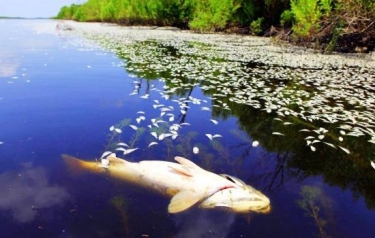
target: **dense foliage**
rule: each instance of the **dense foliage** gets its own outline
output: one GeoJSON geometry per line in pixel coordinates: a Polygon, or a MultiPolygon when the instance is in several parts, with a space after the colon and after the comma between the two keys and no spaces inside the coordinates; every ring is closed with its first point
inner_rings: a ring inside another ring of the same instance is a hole
{"type": "Polygon", "coordinates": [[[334,49],[353,51],[369,51],[374,49],[375,42],[375,0],[90,0],[80,5],[63,6],[57,16],[58,19],[71,19],[79,21],[95,21],[112,22],[122,24],[140,24],[177,26],[183,28],[187,28],[198,31],[219,31],[224,30],[255,34],[278,34],[285,38],[298,42],[313,42],[326,51],[330,51],[334,49]],[[274,26],[280,26],[293,31],[278,30],[274,26]]]}

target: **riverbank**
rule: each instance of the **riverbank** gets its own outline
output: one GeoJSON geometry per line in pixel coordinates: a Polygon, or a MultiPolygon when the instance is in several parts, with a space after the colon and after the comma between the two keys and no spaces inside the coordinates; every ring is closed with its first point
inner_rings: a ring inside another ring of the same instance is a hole
{"type": "Polygon", "coordinates": [[[302,46],[317,49],[324,53],[329,54],[335,51],[343,53],[367,53],[374,51],[375,19],[374,3],[366,0],[351,1],[343,0],[333,4],[331,0],[294,0],[280,1],[276,0],[266,1],[252,0],[248,1],[242,0],[188,0],[184,1],[176,0],[165,1],[159,0],[140,1],[118,0],[89,0],[82,4],[74,4],[62,7],[56,17],[58,19],[75,20],[81,22],[106,22],[124,25],[143,25],[174,26],[184,29],[189,29],[198,32],[226,32],[264,36],[272,36],[302,46]]]}

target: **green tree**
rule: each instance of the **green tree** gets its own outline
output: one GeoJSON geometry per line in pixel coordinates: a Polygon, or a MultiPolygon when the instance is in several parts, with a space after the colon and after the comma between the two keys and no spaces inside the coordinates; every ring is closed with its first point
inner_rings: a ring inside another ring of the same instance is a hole
{"type": "Polygon", "coordinates": [[[291,0],[291,10],[294,16],[295,22],[293,26],[294,33],[300,37],[307,37],[316,32],[319,27],[319,21],[321,14],[319,9],[318,0],[291,0]]]}
{"type": "Polygon", "coordinates": [[[188,25],[193,29],[201,31],[210,31],[219,30],[225,28],[229,24],[236,12],[241,6],[238,1],[232,0],[208,0],[204,1],[197,1],[195,7],[192,21],[188,25]]]}

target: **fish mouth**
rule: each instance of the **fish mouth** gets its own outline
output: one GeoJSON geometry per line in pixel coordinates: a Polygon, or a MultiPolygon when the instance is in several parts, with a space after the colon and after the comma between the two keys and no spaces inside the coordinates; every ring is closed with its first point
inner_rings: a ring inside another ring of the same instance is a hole
{"type": "Polygon", "coordinates": [[[257,213],[268,214],[271,212],[271,205],[267,205],[269,206],[263,208],[257,211],[259,212],[257,213]]]}
{"type": "Polygon", "coordinates": [[[236,187],[229,186],[231,187],[224,187],[218,191],[212,194],[200,203],[199,207],[204,208],[215,208],[224,209],[231,212],[238,213],[250,213],[252,212],[262,214],[266,214],[270,213],[271,209],[270,200],[263,194],[256,190],[252,191],[252,190],[249,191],[236,187]]]}

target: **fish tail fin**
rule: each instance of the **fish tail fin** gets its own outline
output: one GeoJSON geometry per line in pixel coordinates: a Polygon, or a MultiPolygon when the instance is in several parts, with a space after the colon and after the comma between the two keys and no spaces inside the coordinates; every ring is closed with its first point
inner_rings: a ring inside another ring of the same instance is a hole
{"type": "Polygon", "coordinates": [[[82,160],[69,155],[63,154],[62,153],[62,158],[72,174],[74,175],[78,175],[82,174],[86,172],[91,172],[98,173],[103,172],[103,168],[99,167],[96,162],[91,162],[82,160]]]}

